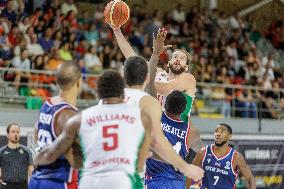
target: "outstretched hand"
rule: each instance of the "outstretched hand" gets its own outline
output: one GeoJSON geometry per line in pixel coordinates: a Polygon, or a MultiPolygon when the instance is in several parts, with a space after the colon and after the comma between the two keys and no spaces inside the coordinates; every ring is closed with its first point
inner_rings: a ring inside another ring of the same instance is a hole
{"type": "Polygon", "coordinates": [[[171,45],[166,45],[165,47],[165,41],[167,34],[167,30],[164,28],[159,28],[156,38],[153,33],[153,54],[157,54],[159,55],[164,51],[169,48],[173,46],[171,45]]]}

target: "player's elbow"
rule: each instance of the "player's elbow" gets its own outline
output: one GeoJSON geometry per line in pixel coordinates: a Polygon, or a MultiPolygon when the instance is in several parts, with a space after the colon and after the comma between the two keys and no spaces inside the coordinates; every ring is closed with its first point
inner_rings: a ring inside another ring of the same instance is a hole
{"type": "Polygon", "coordinates": [[[154,135],[153,134],[151,141],[151,149],[155,152],[157,153],[158,150],[160,145],[159,139],[154,135]]]}

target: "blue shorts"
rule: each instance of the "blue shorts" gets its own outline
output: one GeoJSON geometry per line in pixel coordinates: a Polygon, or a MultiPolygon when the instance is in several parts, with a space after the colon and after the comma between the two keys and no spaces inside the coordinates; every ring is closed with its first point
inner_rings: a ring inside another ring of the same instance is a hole
{"type": "Polygon", "coordinates": [[[145,183],[147,187],[147,189],[179,189],[185,189],[185,181],[180,180],[176,180],[164,177],[158,177],[160,178],[149,179],[145,180],[145,183]]]}
{"type": "Polygon", "coordinates": [[[56,180],[46,179],[37,179],[33,177],[32,177],[29,183],[28,189],[78,189],[78,183],[71,183],[61,182],[56,180]]]}

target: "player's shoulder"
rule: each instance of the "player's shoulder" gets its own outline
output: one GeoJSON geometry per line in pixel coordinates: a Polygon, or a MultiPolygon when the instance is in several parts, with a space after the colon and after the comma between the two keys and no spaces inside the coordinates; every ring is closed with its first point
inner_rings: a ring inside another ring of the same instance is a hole
{"type": "Polygon", "coordinates": [[[193,81],[196,81],[195,76],[194,78],[193,74],[185,72],[182,74],[183,78],[193,81]]]}
{"type": "Polygon", "coordinates": [[[152,96],[148,95],[146,95],[142,97],[141,100],[141,104],[144,106],[156,106],[160,107],[160,103],[157,99],[152,96]]]}

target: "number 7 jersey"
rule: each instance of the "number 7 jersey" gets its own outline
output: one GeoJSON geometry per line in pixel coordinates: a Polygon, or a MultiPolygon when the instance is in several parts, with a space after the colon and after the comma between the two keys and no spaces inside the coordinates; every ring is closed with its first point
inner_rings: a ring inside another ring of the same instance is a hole
{"type": "Polygon", "coordinates": [[[214,153],[213,149],[213,145],[210,145],[206,146],[204,157],[202,163],[202,168],[204,169],[205,173],[203,178],[202,183],[201,189],[234,189],[235,187],[235,183],[238,176],[237,171],[234,170],[233,163],[234,156],[236,152],[233,148],[230,149],[228,153],[224,157],[220,157],[218,158],[214,153]]]}
{"type": "Polygon", "coordinates": [[[124,104],[100,104],[102,105],[93,106],[81,112],[81,126],[79,132],[80,140],[84,158],[83,173],[82,178],[98,176],[108,176],[114,174],[134,175],[136,172],[140,148],[144,140],[144,128],[141,119],[140,107],[124,104]]]}

